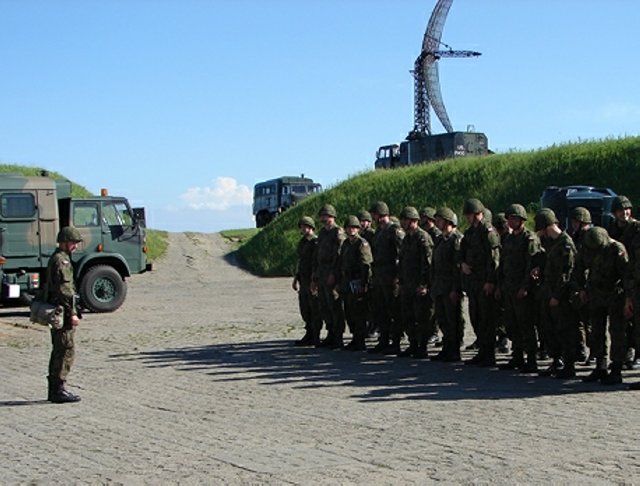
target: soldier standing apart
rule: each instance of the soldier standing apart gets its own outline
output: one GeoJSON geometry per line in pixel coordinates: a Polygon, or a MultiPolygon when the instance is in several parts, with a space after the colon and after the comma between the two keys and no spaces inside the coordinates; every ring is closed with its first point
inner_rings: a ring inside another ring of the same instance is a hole
{"type": "Polygon", "coordinates": [[[433,322],[429,317],[431,313],[432,301],[430,294],[431,280],[431,262],[433,247],[433,242],[427,232],[419,227],[419,213],[415,207],[408,206],[403,209],[400,216],[400,220],[405,233],[400,252],[399,265],[399,277],[401,308],[404,329],[409,339],[409,347],[400,353],[399,356],[410,356],[416,358],[427,358],[427,341],[434,331],[428,327],[433,322]]]}
{"type": "Polygon", "coordinates": [[[461,282],[458,260],[462,238],[462,234],[457,230],[458,219],[454,211],[444,206],[436,211],[436,223],[443,235],[434,247],[431,269],[432,275],[432,284],[431,293],[434,303],[436,318],[440,325],[443,336],[443,347],[439,354],[431,359],[451,362],[460,361],[460,349],[463,339],[463,326],[461,300],[462,296],[461,282]]]}
{"type": "Polygon", "coordinates": [[[534,318],[536,301],[532,289],[533,283],[530,276],[532,270],[541,264],[536,260],[542,252],[539,238],[525,226],[527,215],[525,208],[519,204],[511,204],[504,213],[511,231],[505,237],[502,243],[501,258],[498,274],[498,288],[497,293],[504,303],[505,315],[505,322],[509,329],[513,350],[511,359],[499,368],[504,369],[518,369],[524,373],[532,373],[537,372],[537,341],[534,318]],[[526,352],[526,364],[524,356],[526,352]]]}
{"type": "Polygon", "coordinates": [[[298,226],[301,236],[297,246],[297,255],[298,259],[296,272],[292,284],[293,290],[298,292],[298,298],[300,313],[302,318],[305,323],[305,335],[299,340],[295,341],[295,346],[306,346],[310,345],[314,346],[320,343],[319,337],[322,325],[322,321],[319,311],[318,297],[317,293],[311,291],[313,262],[314,255],[317,243],[317,237],[315,234],[315,222],[311,217],[305,216],[299,220],[298,226]]]}
{"type": "Polygon", "coordinates": [[[352,340],[345,349],[357,351],[366,350],[366,337],[367,301],[366,297],[370,280],[372,259],[371,248],[366,240],[359,235],[360,227],[360,220],[355,216],[348,216],[344,226],[347,238],[342,244],[340,258],[340,289],[343,296],[345,317],[352,335],[352,340]]]}
{"type": "Polygon", "coordinates": [[[315,255],[313,264],[312,291],[317,289],[320,312],[328,331],[327,336],[320,342],[319,346],[334,349],[343,347],[344,319],[342,303],[337,287],[337,278],[339,274],[339,250],[345,238],[343,229],[336,225],[335,221],[337,214],[335,209],[331,204],[326,204],[319,210],[319,216],[323,226],[319,231],[315,255]]]}
{"type": "Polygon", "coordinates": [[[76,294],[73,265],[71,259],[71,255],[77,248],[82,239],[80,232],[76,228],[67,226],[61,229],[57,237],[58,247],[50,258],[46,272],[45,299],[49,303],[63,308],[63,326],[59,329],[51,329],[52,350],[49,363],[48,386],[48,401],[55,403],[80,402],[80,397],[66,390],[65,383],[74,361],[75,355],[75,330],[80,322],[76,305],[76,294]]]}
{"type": "Polygon", "coordinates": [[[624,281],[627,276],[628,257],[624,245],[610,238],[606,230],[600,227],[593,227],[585,234],[582,246],[577,255],[574,277],[583,303],[588,306],[590,321],[592,325],[592,349],[596,362],[596,367],[583,381],[587,382],[600,381],[604,384],[618,384],[622,382],[621,370],[626,354],[626,345],[624,309],[624,281]],[[612,363],[610,373],[607,373],[606,342],[607,319],[609,323],[609,333],[611,338],[610,355],[612,363]]]}
{"type": "Polygon", "coordinates": [[[555,376],[559,378],[571,378],[575,376],[575,364],[577,335],[578,331],[574,321],[571,317],[572,309],[570,302],[570,283],[575,265],[576,251],[573,241],[569,235],[559,227],[555,213],[551,209],[545,208],[537,212],[535,218],[535,227],[539,237],[543,236],[549,239],[542,278],[541,295],[541,317],[545,330],[546,348],[553,361],[549,368],[539,372],[539,376],[555,376]]]}
{"type": "Polygon", "coordinates": [[[400,350],[400,340],[402,336],[401,322],[399,314],[398,291],[398,256],[404,233],[398,225],[391,220],[387,203],[380,201],[372,205],[371,212],[377,223],[377,228],[373,248],[373,263],[372,270],[374,313],[374,321],[378,325],[380,332],[378,343],[370,352],[378,352],[392,354],[397,354],[400,350]]]}
{"type": "Polygon", "coordinates": [[[500,240],[497,233],[489,221],[485,219],[484,212],[485,208],[481,201],[473,198],[466,200],[462,209],[470,227],[465,231],[460,253],[461,265],[464,287],[469,299],[469,314],[471,322],[477,337],[479,349],[477,355],[466,363],[483,366],[495,366],[495,338],[496,334],[494,317],[495,303],[494,294],[500,255],[500,240]]]}

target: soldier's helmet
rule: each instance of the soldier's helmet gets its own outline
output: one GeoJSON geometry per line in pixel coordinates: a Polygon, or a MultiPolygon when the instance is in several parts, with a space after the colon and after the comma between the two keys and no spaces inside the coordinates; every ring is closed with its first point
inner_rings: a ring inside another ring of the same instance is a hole
{"type": "Polygon", "coordinates": [[[355,227],[360,228],[360,222],[358,218],[354,215],[349,215],[346,219],[344,223],[344,227],[346,228],[351,227],[355,227]]]}
{"type": "Polygon", "coordinates": [[[493,217],[491,221],[492,225],[496,227],[500,226],[504,226],[507,222],[507,217],[506,213],[500,212],[501,213],[496,213],[493,217]]]}
{"type": "Polygon", "coordinates": [[[436,215],[436,211],[435,208],[431,207],[425,207],[420,210],[420,215],[421,217],[425,217],[429,219],[434,220],[436,215]]]}
{"type": "Polygon", "coordinates": [[[505,210],[505,214],[507,218],[511,216],[516,216],[523,220],[527,220],[528,216],[525,208],[520,204],[512,204],[505,210]]]}
{"type": "Polygon", "coordinates": [[[580,206],[573,208],[571,212],[570,217],[581,223],[586,224],[591,224],[592,220],[590,212],[584,207],[580,206]]]}
{"type": "Polygon", "coordinates": [[[357,216],[360,222],[361,221],[367,221],[371,222],[372,220],[371,214],[367,211],[365,210],[361,210],[358,214],[357,216]]]}
{"type": "Polygon", "coordinates": [[[478,199],[474,198],[470,198],[465,201],[463,207],[463,214],[467,215],[468,214],[477,214],[482,212],[485,208],[482,202],[478,199]]]}
{"type": "Polygon", "coordinates": [[[421,219],[419,213],[416,208],[411,206],[407,206],[401,211],[400,216],[401,219],[417,220],[421,219]]]}
{"type": "Polygon", "coordinates": [[[586,232],[584,236],[583,243],[585,247],[591,250],[598,250],[605,247],[609,244],[610,240],[608,233],[604,228],[595,226],[591,228],[586,232]]]}
{"type": "Polygon", "coordinates": [[[540,231],[553,224],[557,224],[558,222],[557,218],[553,210],[549,208],[544,208],[539,210],[536,214],[534,218],[535,224],[535,231],[540,231]]]}
{"type": "Polygon", "coordinates": [[[372,213],[376,213],[381,216],[385,216],[390,214],[390,212],[388,206],[385,202],[381,201],[376,201],[371,207],[370,212],[372,213]]]}
{"type": "Polygon", "coordinates": [[[628,197],[627,197],[623,195],[618,195],[613,199],[612,204],[612,211],[614,212],[621,209],[628,209],[632,208],[632,206],[631,202],[628,197]]]}
{"type": "Polygon", "coordinates": [[[485,221],[493,221],[493,216],[492,212],[489,208],[485,207],[484,207],[482,211],[483,215],[485,221]]]}
{"type": "Polygon", "coordinates": [[[337,214],[335,209],[333,205],[329,204],[326,204],[319,210],[318,215],[320,216],[325,215],[333,217],[337,217],[337,214]]]}
{"type": "Polygon", "coordinates": [[[458,219],[456,213],[451,209],[447,207],[440,207],[436,212],[436,216],[441,218],[450,223],[454,226],[458,226],[458,219]]]}
{"type": "Polygon", "coordinates": [[[70,226],[62,227],[57,236],[57,243],[70,242],[80,242],[84,240],[78,229],[74,227],[70,226]]]}
{"type": "Polygon", "coordinates": [[[298,222],[298,227],[305,225],[311,227],[312,229],[316,229],[315,224],[314,219],[308,216],[303,216],[298,222]]]}

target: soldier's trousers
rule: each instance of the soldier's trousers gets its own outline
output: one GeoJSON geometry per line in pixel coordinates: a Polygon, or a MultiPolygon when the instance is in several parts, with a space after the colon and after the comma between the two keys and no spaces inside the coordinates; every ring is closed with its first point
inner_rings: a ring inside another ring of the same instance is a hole
{"type": "Polygon", "coordinates": [[[313,336],[315,337],[319,336],[322,325],[322,320],[320,315],[318,294],[314,295],[311,291],[311,282],[300,282],[300,285],[298,293],[298,300],[300,313],[302,318],[305,323],[305,330],[313,336]]]}
{"type": "Polygon", "coordinates": [[[402,334],[401,321],[399,317],[399,299],[396,293],[396,288],[394,284],[375,283],[373,287],[373,295],[374,321],[379,328],[380,332],[380,337],[382,340],[395,339],[399,341],[402,334]]]}
{"type": "Polygon", "coordinates": [[[476,333],[479,346],[479,355],[483,357],[490,357],[495,356],[495,343],[496,329],[494,317],[494,310],[496,303],[493,295],[486,296],[483,289],[484,282],[480,281],[469,281],[467,287],[467,291],[469,306],[469,315],[473,328],[476,333]]]}
{"type": "Polygon", "coordinates": [[[517,291],[510,291],[506,290],[502,293],[503,297],[505,322],[508,327],[513,350],[522,353],[526,353],[532,355],[537,352],[537,341],[534,316],[535,310],[535,301],[533,296],[529,295],[522,299],[517,299],[517,291]]]}
{"type": "Polygon", "coordinates": [[[440,325],[443,336],[443,344],[442,353],[448,355],[459,356],[460,352],[460,348],[463,338],[463,327],[462,308],[460,299],[457,303],[452,302],[448,294],[434,296],[434,306],[436,318],[440,325]]]}
{"type": "Polygon", "coordinates": [[[342,300],[335,286],[328,286],[322,283],[318,285],[318,293],[320,314],[326,325],[328,332],[333,335],[343,335],[345,327],[344,316],[342,304],[342,300]]]}
{"type": "Polygon", "coordinates": [[[368,304],[368,299],[366,298],[366,294],[356,295],[352,293],[349,293],[344,296],[344,308],[346,320],[351,333],[354,338],[362,340],[366,339],[366,323],[368,304]]]}
{"type": "Polygon", "coordinates": [[[434,330],[431,326],[432,321],[429,317],[432,307],[432,299],[428,294],[424,296],[420,296],[416,294],[415,288],[401,289],[401,304],[403,327],[404,332],[406,333],[412,346],[425,347],[428,337],[432,335],[434,330]]]}
{"type": "Polygon", "coordinates": [[[572,316],[573,310],[571,304],[567,301],[560,301],[559,305],[554,307],[549,307],[549,298],[546,298],[541,301],[541,318],[544,329],[545,347],[550,357],[554,358],[563,358],[565,362],[573,365],[576,360],[576,343],[578,339],[578,329],[572,316]]]}
{"type": "Polygon", "coordinates": [[[75,354],[75,329],[66,321],[64,327],[58,330],[51,329],[52,349],[49,364],[49,378],[65,382],[74,362],[75,354]]]}
{"type": "Polygon", "coordinates": [[[610,355],[611,361],[621,363],[625,361],[627,347],[626,328],[627,322],[624,316],[624,297],[618,296],[609,302],[609,306],[597,306],[593,305],[589,306],[590,319],[592,327],[592,350],[593,356],[597,359],[606,359],[607,335],[607,320],[609,325],[610,345],[610,355]]]}

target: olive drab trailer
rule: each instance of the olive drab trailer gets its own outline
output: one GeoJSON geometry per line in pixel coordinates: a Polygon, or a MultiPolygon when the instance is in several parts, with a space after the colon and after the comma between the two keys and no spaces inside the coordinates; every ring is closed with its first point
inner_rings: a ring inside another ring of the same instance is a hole
{"type": "Polygon", "coordinates": [[[48,177],[0,174],[0,273],[2,284],[0,299],[5,302],[20,299],[27,301],[43,286],[49,258],[57,246],[57,234],[61,227],[72,225],[77,228],[83,237],[83,241],[72,255],[75,275],[82,306],[94,312],[111,312],[120,307],[125,300],[127,288],[125,278],[151,270],[151,264],[147,262],[145,232],[144,209],[130,207],[126,198],[109,196],[104,189],[100,196],[84,198],[71,198],[71,182],[52,179],[48,177]]]}

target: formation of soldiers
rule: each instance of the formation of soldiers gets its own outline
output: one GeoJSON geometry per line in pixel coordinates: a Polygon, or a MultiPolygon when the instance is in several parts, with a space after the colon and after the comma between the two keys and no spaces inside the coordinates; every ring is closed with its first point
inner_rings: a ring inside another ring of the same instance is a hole
{"type": "MultiPolygon", "coordinates": [[[[589,211],[584,206],[572,209],[570,228],[564,231],[552,209],[541,209],[535,214],[533,231],[526,227],[527,211],[518,203],[493,216],[479,199],[467,199],[462,210],[469,227],[463,234],[458,229],[458,216],[451,208],[404,208],[397,219],[391,215],[387,204],[379,200],[368,210],[347,217],[342,228],[336,224],[337,212],[329,203],[318,212],[321,227],[316,235],[315,220],[307,215],[299,220],[301,238],[297,246],[298,264],[292,287],[298,292],[300,310],[307,332],[295,345],[323,347],[460,363],[464,336],[463,299],[467,299],[469,320],[477,340],[465,348],[477,352],[465,364],[488,367],[496,366],[496,352],[507,352],[506,337],[511,341],[511,355],[499,368],[561,379],[575,378],[577,362],[594,368],[582,381],[611,385],[623,383],[622,371],[640,368],[640,312],[633,312],[640,304],[640,222],[631,217],[632,205],[626,196],[617,196],[611,205],[615,219],[607,229],[593,225],[589,211]],[[377,344],[367,349],[367,337],[377,337],[377,344]],[[550,366],[539,369],[539,360],[550,358],[550,366]],[[347,326],[352,338],[345,346],[343,338],[347,326]],[[323,324],[327,332],[321,340],[323,324]],[[404,336],[409,343],[403,349],[404,336]]],[[[640,389],[640,383],[632,383],[629,389],[640,389]]]]}

